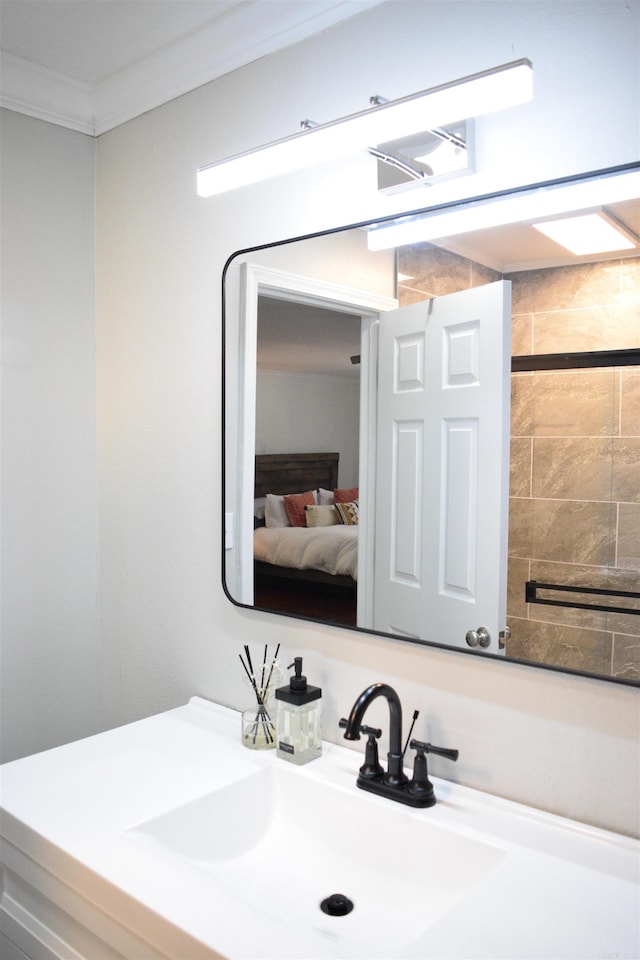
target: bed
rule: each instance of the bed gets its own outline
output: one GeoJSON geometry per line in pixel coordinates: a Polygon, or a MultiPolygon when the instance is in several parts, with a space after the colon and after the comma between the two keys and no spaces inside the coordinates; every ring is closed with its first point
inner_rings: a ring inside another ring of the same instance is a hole
{"type": "MultiPolygon", "coordinates": [[[[261,517],[254,521],[254,564],[256,604],[298,615],[316,615],[309,608],[316,604],[324,611],[329,591],[336,610],[346,603],[347,612],[340,615],[340,622],[354,622],[357,584],[357,525],[343,524],[313,528],[299,527],[267,527],[261,517]]],[[[257,455],[255,459],[255,496],[257,504],[269,495],[282,496],[310,491],[332,491],[338,487],[339,453],[307,453],[303,454],[273,454],[257,455]]]]}

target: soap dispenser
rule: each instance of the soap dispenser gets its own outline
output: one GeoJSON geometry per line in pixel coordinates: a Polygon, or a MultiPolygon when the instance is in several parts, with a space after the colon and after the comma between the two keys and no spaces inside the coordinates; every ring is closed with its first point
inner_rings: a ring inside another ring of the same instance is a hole
{"type": "Polygon", "coordinates": [[[302,657],[295,657],[289,668],[295,667],[295,673],[290,679],[289,685],[276,689],[275,696],[278,701],[277,736],[277,756],[298,765],[306,763],[321,755],[321,688],[309,685],[306,678],[302,673],[302,657]]]}

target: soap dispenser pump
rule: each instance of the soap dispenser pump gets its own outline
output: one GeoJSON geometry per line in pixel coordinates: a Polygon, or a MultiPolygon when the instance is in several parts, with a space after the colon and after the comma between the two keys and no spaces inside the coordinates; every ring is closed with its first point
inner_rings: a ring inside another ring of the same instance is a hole
{"type": "Polygon", "coordinates": [[[274,695],[279,702],[277,724],[277,756],[298,765],[306,763],[321,755],[321,688],[309,685],[306,677],[302,673],[302,657],[295,657],[289,668],[295,667],[295,673],[290,679],[289,685],[278,688],[274,695]]]}

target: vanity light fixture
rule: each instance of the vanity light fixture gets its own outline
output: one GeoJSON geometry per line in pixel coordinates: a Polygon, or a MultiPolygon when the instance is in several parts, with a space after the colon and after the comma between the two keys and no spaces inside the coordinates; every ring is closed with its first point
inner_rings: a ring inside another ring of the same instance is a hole
{"type": "Polygon", "coordinates": [[[600,211],[571,217],[545,221],[531,224],[534,228],[577,256],[633,249],[638,246],[638,237],[634,239],[630,232],[605,211],[600,211]]]}
{"type": "Polygon", "coordinates": [[[473,140],[474,122],[471,118],[448,124],[446,129],[436,128],[380,145],[376,148],[368,148],[368,152],[382,161],[378,166],[378,190],[389,195],[418,184],[429,185],[435,180],[472,172],[473,168],[473,140]]]}
{"type": "Polygon", "coordinates": [[[264,146],[200,168],[197,173],[197,192],[199,196],[207,197],[287,173],[346,157],[364,150],[374,151],[378,146],[425,131],[439,130],[446,125],[520,104],[532,99],[532,66],[529,60],[522,59],[386,103],[376,96],[371,98],[372,106],[365,110],[331,122],[310,126],[304,123],[300,132],[264,146]]]}
{"type": "Polygon", "coordinates": [[[373,228],[368,232],[368,249],[377,251],[414,243],[431,241],[482,229],[524,222],[531,222],[581,211],[588,211],[618,202],[634,199],[640,195],[640,170],[636,164],[632,168],[611,174],[552,186],[525,189],[498,200],[490,198],[467,202],[442,211],[424,215],[404,217],[373,228]]]}

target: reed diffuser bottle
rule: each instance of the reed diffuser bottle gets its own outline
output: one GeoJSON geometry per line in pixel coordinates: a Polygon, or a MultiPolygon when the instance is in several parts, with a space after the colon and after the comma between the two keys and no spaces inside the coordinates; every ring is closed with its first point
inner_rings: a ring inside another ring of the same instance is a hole
{"type": "Polygon", "coordinates": [[[282,675],[277,659],[279,643],[274,657],[269,661],[267,644],[265,644],[261,669],[255,670],[248,645],[245,644],[245,660],[240,653],[239,655],[245,674],[255,696],[255,703],[248,709],[243,711],[241,716],[242,744],[250,749],[259,750],[273,749],[276,743],[276,732],[275,715],[270,702],[275,684],[280,681],[282,675]]]}
{"type": "Polygon", "coordinates": [[[295,667],[295,673],[290,679],[289,685],[276,689],[275,696],[279,703],[277,723],[276,751],[277,756],[298,765],[304,764],[320,756],[322,751],[321,740],[321,688],[309,685],[306,677],[302,675],[302,657],[296,657],[290,667],[295,667]]]}

